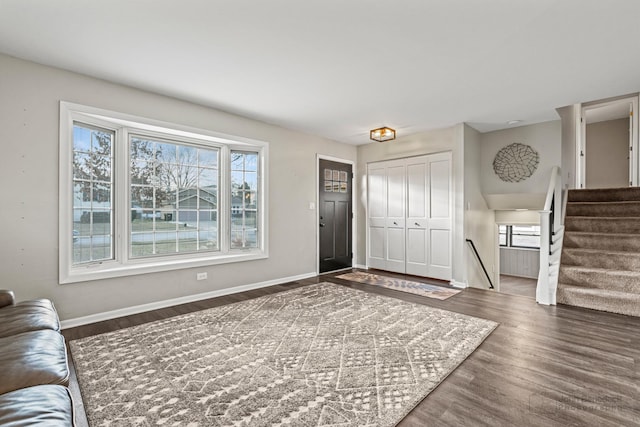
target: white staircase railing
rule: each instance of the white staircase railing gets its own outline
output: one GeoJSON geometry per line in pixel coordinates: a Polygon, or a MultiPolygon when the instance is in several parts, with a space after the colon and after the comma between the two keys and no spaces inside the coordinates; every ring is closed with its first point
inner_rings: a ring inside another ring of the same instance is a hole
{"type": "Polygon", "coordinates": [[[563,207],[560,168],[555,166],[552,171],[548,189],[543,210],[540,211],[540,267],[536,291],[536,301],[541,304],[550,305],[555,305],[560,263],[560,259],[564,229],[562,211],[563,207]]]}

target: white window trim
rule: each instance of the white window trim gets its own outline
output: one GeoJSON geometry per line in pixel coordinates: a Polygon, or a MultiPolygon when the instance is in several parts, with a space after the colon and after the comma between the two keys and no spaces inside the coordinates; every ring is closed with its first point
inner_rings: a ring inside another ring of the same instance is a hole
{"type": "Polygon", "coordinates": [[[92,107],[60,101],[59,158],[59,283],[63,284],[173,270],[268,258],[268,142],[229,135],[161,121],[139,117],[92,107]],[[129,188],[129,171],[121,166],[128,163],[128,144],[115,143],[115,181],[114,211],[115,231],[114,242],[115,260],[73,266],[73,194],[71,187],[73,172],[73,121],[91,124],[116,131],[116,142],[127,137],[125,128],[132,128],[146,135],[171,135],[178,141],[188,141],[219,148],[219,168],[220,172],[218,209],[219,233],[219,251],[213,252],[181,254],[130,259],[128,251],[130,205],[128,191],[116,191],[129,188]],[[247,249],[230,249],[231,194],[230,187],[229,154],[233,150],[250,150],[259,152],[259,164],[258,237],[259,248],[247,249]]]}

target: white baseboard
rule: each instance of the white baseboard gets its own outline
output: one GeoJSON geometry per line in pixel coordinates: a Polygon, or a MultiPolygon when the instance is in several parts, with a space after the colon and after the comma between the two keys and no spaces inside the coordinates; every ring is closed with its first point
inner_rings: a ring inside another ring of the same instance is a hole
{"type": "Polygon", "coordinates": [[[467,288],[468,286],[468,284],[464,282],[459,282],[452,279],[450,282],[450,285],[456,288],[467,288]]]}
{"type": "Polygon", "coordinates": [[[367,269],[369,268],[365,265],[357,264],[354,265],[355,268],[363,269],[367,269]]]}
{"type": "Polygon", "coordinates": [[[61,321],[61,329],[66,329],[116,318],[172,306],[182,304],[233,294],[246,291],[304,279],[317,276],[315,272],[304,274],[233,287],[219,290],[176,298],[114,310],[71,319],[61,321]]]}

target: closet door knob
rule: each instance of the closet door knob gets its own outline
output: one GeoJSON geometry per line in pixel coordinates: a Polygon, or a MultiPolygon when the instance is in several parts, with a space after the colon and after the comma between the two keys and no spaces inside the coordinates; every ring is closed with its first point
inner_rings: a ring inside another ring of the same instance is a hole
{"type": "Polygon", "coordinates": [[[417,226],[419,226],[421,225],[417,222],[415,222],[416,227],[417,226]]]}
{"type": "Polygon", "coordinates": [[[394,225],[398,225],[397,222],[394,221],[393,223],[394,225]]]}

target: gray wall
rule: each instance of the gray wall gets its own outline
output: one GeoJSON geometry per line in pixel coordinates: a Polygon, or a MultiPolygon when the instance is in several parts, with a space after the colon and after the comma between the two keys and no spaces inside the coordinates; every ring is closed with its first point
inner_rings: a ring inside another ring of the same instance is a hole
{"type": "Polygon", "coordinates": [[[571,189],[576,188],[576,145],[578,136],[576,128],[578,125],[576,118],[580,112],[581,106],[577,104],[566,106],[556,110],[561,118],[561,172],[563,188],[571,189]]]}
{"type": "Polygon", "coordinates": [[[500,249],[500,274],[537,279],[540,267],[540,250],[532,249],[508,248],[502,247],[500,249]]]}
{"type": "Polygon", "coordinates": [[[482,189],[485,194],[518,193],[546,193],[551,175],[552,167],[561,165],[561,122],[557,120],[485,133],[480,135],[482,147],[481,157],[482,177],[482,189]],[[502,181],[493,170],[493,161],[499,150],[512,143],[520,143],[530,146],[538,152],[539,158],[539,166],[530,178],[516,183],[502,181]]]}
{"type": "Polygon", "coordinates": [[[585,180],[586,188],[616,188],[629,186],[629,118],[598,122],[586,125],[586,161],[585,180]]]}
{"type": "Polygon", "coordinates": [[[0,162],[0,185],[2,189],[3,208],[0,212],[0,225],[3,244],[0,250],[0,270],[3,282],[0,287],[15,290],[19,300],[44,296],[53,300],[63,320],[149,303],[315,272],[316,268],[316,212],[309,209],[309,203],[316,200],[316,153],[356,161],[356,147],[292,131],[209,108],[0,55],[0,139],[3,150],[0,162]],[[123,279],[111,279],[64,285],[58,285],[58,145],[60,100],[72,102],[233,135],[268,141],[270,145],[269,217],[270,257],[264,260],[133,276],[123,279]],[[209,280],[196,281],[196,271],[207,271],[209,280]]]}
{"type": "MultiPolygon", "coordinates": [[[[494,285],[499,281],[499,268],[496,249],[497,243],[495,239],[496,232],[495,217],[495,211],[489,209],[482,194],[481,177],[485,171],[481,162],[481,154],[483,147],[481,143],[482,134],[465,124],[464,131],[464,199],[465,237],[473,241],[494,285]]],[[[488,288],[489,284],[480,264],[469,245],[465,242],[464,250],[467,266],[467,275],[466,280],[470,287],[488,288]]]]}

